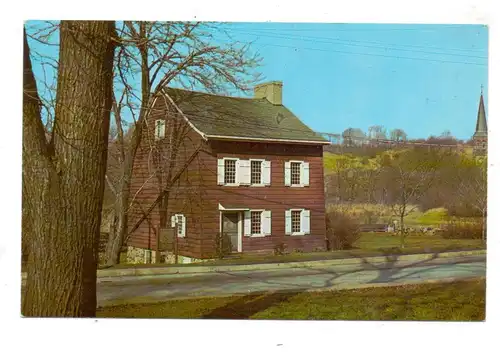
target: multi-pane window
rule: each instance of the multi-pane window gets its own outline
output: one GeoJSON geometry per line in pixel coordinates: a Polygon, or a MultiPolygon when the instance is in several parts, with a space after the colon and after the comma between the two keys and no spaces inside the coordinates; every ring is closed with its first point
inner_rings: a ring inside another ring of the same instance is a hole
{"type": "Polygon", "coordinates": [[[178,216],[177,214],[177,236],[181,237],[182,236],[183,226],[183,216],[179,214],[178,216]]]}
{"type": "Polygon", "coordinates": [[[251,160],[251,184],[261,184],[262,174],[262,161],[251,160]]]}
{"type": "Polygon", "coordinates": [[[171,219],[172,223],[172,228],[176,229],[175,230],[175,233],[177,237],[185,237],[186,233],[186,219],[184,215],[182,214],[174,214],[171,219]]]}
{"type": "Polygon", "coordinates": [[[224,160],[224,183],[227,184],[235,184],[236,182],[236,160],[233,160],[228,159],[224,160]]]}
{"type": "Polygon", "coordinates": [[[251,234],[260,234],[261,232],[261,216],[262,212],[260,211],[252,211],[251,214],[251,234]]]}
{"type": "Polygon", "coordinates": [[[301,163],[299,162],[291,162],[290,165],[291,184],[294,185],[300,185],[301,183],[301,177],[300,179],[301,171],[301,163]]]}
{"type": "Polygon", "coordinates": [[[291,219],[292,231],[293,233],[297,233],[301,231],[301,211],[299,210],[294,210],[292,211],[291,212],[291,219]]]}

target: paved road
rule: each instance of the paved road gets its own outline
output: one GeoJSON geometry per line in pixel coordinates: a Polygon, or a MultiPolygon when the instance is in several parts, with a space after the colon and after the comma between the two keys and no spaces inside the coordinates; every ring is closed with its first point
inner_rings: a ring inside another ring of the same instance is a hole
{"type": "Polygon", "coordinates": [[[402,263],[397,264],[389,262],[378,264],[366,263],[354,266],[350,265],[315,268],[292,268],[273,270],[228,272],[182,275],[164,275],[145,278],[125,278],[111,282],[101,281],[98,285],[98,305],[103,306],[118,301],[146,298],[156,300],[164,300],[180,298],[208,296],[224,296],[265,291],[276,291],[355,288],[361,286],[372,285],[376,286],[382,283],[415,283],[431,280],[467,278],[486,276],[486,268],[485,255],[462,258],[445,258],[406,264],[402,263]]]}

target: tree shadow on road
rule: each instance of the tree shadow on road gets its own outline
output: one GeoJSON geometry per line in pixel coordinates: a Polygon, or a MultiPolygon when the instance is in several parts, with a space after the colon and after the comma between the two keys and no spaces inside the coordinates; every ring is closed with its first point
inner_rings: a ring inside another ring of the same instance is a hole
{"type": "MultiPolygon", "coordinates": [[[[370,271],[376,272],[376,277],[368,281],[367,284],[393,283],[407,278],[411,276],[418,276],[434,269],[433,261],[439,257],[439,253],[433,253],[430,257],[419,261],[406,264],[399,259],[404,254],[398,254],[389,251],[384,255],[385,259],[382,263],[375,263],[371,262],[366,258],[358,257],[361,261],[361,266],[357,269],[341,271],[330,268],[303,268],[312,274],[309,275],[326,274],[330,276],[323,281],[321,285],[317,285],[306,287],[302,284],[295,284],[289,282],[285,284],[276,280],[262,278],[261,282],[274,286],[277,292],[266,294],[250,294],[239,298],[224,306],[218,308],[203,316],[204,319],[247,319],[259,312],[264,311],[272,307],[288,302],[295,296],[308,290],[335,289],[335,281],[343,276],[355,274],[359,272],[370,271]],[[413,271],[403,275],[399,275],[406,269],[423,266],[420,270],[413,271]]],[[[414,295],[410,294],[402,296],[394,310],[394,319],[388,320],[396,320],[400,313],[409,309],[408,305],[414,295]]],[[[252,279],[252,274],[242,275],[229,272],[222,273],[223,274],[235,277],[252,279]]],[[[389,303],[381,305],[376,308],[366,307],[367,311],[371,309],[384,310],[395,303],[391,300],[389,303]]]]}

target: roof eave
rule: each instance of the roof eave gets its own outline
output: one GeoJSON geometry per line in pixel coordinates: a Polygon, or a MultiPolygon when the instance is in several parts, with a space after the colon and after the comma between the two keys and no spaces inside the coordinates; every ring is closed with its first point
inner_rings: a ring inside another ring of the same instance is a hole
{"type": "Polygon", "coordinates": [[[328,145],[332,144],[328,141],[297,140],[289,139],[264,138],[254,137],[231,136],[217,135],[206,135],[207,139],[218,140],[229,140],[245,142],[247,141],[250,142],[274,143],[280,143],[299,144],[322,145],[328,145]]]}

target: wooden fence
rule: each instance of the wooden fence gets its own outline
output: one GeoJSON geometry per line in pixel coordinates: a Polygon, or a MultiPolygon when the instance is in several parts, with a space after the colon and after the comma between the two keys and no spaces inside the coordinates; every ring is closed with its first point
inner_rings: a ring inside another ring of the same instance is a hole
{"type": "Polygon", "coordinates": [[[360,232],[387,232],[388,225],[384,224],[360,224],[359,227],[360,232]]]}

